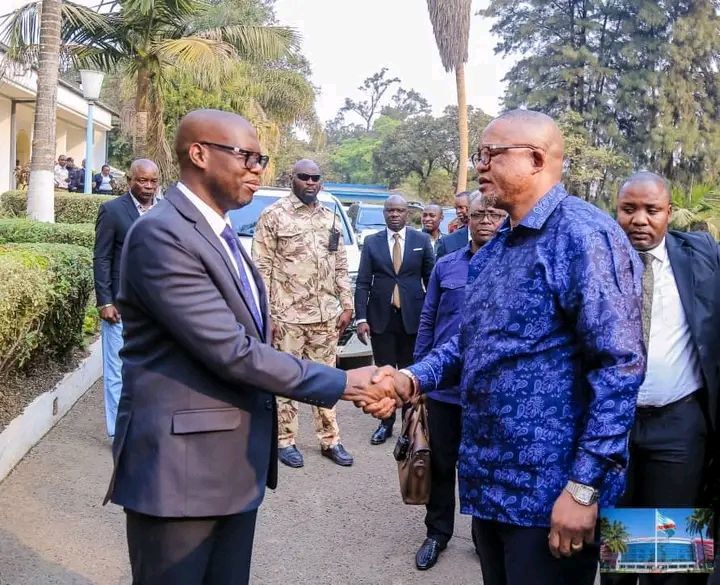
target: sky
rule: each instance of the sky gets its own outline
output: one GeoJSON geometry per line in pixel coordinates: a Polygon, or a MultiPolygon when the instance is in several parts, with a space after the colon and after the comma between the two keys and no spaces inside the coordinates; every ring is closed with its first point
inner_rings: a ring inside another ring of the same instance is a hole
{"type": "MultiPolygon", "coordinates": [[[[620,520],[625,525],[631,537],[655,537],[654,522],[655,509],[651,508],[611,509],[601,510],[601,516],[607,517],[609,521],[620,520]]],[[[674,537],[690,537],[695,538],[698,536],[688,534],[686,530],[687,518],[693,513],[693,509],[685,508],[664,508],[659,510],[661,514],[673,520],[676,525],[676,529],[674,537]]],[[[663,533],[657,533],[660,539],[664,538],[663,533]]]]}
{"type": "MultiPolygon", "coordinates": [[[[445,106],[456,103],[455,74],[445,72],[440,60],[425,0],[277,0],[275,6],[276,17],[279,24],[294,27],[302,36],[302,50],[313,70],[312,82],[321,89],[316,105],[319,117],[324,121],[332,119],[348,97],[356,99],[361,95],[357,88],[365,78],[387,66],[389,77],[400,77],[403,88],[416,90],[429,101],[435,114],[440,114],[445,106]]],[[[493,49],[497,40],[489,34],[491,22],[479,16],[472,16],[470,33],[469,60],[466,69],[468,104],[481,108],[489,114],[497,114],[504,89],[502,79],[513,62],[495,55],[493,49]]],[[[473,0],[472,14],[487,5],[487,0],[473,0]]]]}

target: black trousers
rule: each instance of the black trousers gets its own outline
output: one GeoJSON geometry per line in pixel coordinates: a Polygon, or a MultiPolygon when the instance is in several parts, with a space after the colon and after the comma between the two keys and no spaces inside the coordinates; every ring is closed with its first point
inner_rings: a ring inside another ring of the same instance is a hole
{"type": "Polygon", "coordinates": [[[433,538],[445,546],[454,532],[456,471],[461,434],[462,408],[459,404],[448,403],[428,398],[426,401],[431,453],[431,489],[429,502],[426,506],[425,524],[427,528],[427,537],[433,538]]]}
{"type": "MultiPolygon", "coordinates": [[[[403,323],[401,311],[391,307],[391,315],[386,329],[381,333],[371,332],[371,344],[375,365],[380,366],[389,365],[398,369],[407,367],[413,363],[413,354],[417,335],[407,333],[403,323]]],[[[395,420],[395,412],[391,417],[383,421],[384,426],[393,427],[395,420]]]]}
{"type": "MultiPolygon", "coordinates": [[[[630,439],[630,454],[626,490],[617,507],[687,508],[701,505],[700,497],[705,479],[707,436],[707,423],[701,407],[695,396],[691,396],[661,408],[638,408],[635,422],[630,439]]],[[[707,575],[615,575],[609,574],[602,577],[602,585],[636,585],[639,579],[640,585],[699,585],[707,582],[707,575]]]]}
{"type": "Polygon", "coordinates": [[[199,518],[161,518],[137,513],[126,509],[127,533],[130,560],[132,569],[133,585],[246,585],[249,581],[250,567],[257,511],[219,517],[199,518]]]}
{"type": "Polygon", "coordinates": [[[599,560],[599,545],[586,545],[582,551],[570,557],[554,558],[550,552],[548,542],[549,528],[527,528],[473,518],[472,523],[473,540],[480,559],[483,581],[483,585],[593,585],[597,572],[599,560]]]}

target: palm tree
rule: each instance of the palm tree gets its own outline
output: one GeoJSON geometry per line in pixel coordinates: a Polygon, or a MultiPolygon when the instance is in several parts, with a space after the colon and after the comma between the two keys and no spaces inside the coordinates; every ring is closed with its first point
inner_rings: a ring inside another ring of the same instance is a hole
{"type": "Polygon", "coordinates": [[[460,141],[460,147],[457,183],[457,192],[465,191],[467,184],[467,163],[469,156],[468,143],[469,137],[464,65],[468,59],[468,47],[470,22],[471,0],[427,0],[429,13],[436,41],[443,66],[447,72],[454,71],[456,79],[458,106],[458,129],[460,141]]]}
{"type": "Polygon", "coordinates": [[[61,0],[42,0],[39,29],[39,48],[37,78],[37,92],[34,121],[31,163],[28,190],[27,215],[32,219],[54,223],[54,172],[56,124],[56,104],[60,54],[61,0]]]}
{"type": "MultiPolygon", "coordinates": [[[[76,67],[92,67],[107,71],[123,71],[135,81],[133,155],[152,157],[166,170],[171,160],[164,134],[163,113],[163,86],[170,71],[183,70],[191,73],[199,85],[219,87],[236,60],[273,60],[293,55],[298,45],[298,36],[291,28],[246,24],[240,21],[242,12],[219,7],[219,3],[205,0],[104,0],[100,8],[86,8],[65,0],[63,4],[73,8],[73,18],[63,20],[62,38],[68,57],[76,67]]],[[[35,2],[16,10],[8,24],[11,39],[23,39],[22,43],[10,44],[26,54],[31,54],[31,44],[24,40],[32,28],[39,3],[35,2]]]]}
{"type": "Polygon", "coordinates": [[[618,555],[618,562],[621,554],[626,552],[628,547],[627,544],[630,536],[625,525],[621,522],[616,520],[610,523],[608,519],[603,517],[600,522],[601,540],[610,553],[618,555]]]}
{"type": "Polygon", "coordinates": [[[704,537],[709,537],[713,515],[711,509],[707,508],[696,508],[691,515],[687,518],[686,529],[689,534],[696,534],[700,536],[703,553],[703,565],[707,563],[705,556],[704,537]]]}
{"type": "Polygon", "coordinates": [[[720,188],[710,185],[702,184],[692,185],[687,189],[672,187],[672,196],[673,214],[671,220],[671,227],[685,231],[697,229],[698,224],[703,224],[708,232],[717,240],[720,235],[720,188]]]}

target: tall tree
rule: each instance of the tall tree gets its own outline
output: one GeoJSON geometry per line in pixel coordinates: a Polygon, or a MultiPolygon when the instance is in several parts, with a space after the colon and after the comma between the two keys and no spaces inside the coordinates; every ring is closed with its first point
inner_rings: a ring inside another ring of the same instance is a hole
{"type": "MultiPolygon", "coordinates": [[[[150,156],[166,167],[169,162],[162,121],[164,108],[162,87],[169,72],[180,70],[191,72],[197,83],[210,89],[221,85],[235,59],[251,61],[281,59],[296,51],[299,36],[292,30],[284,27],[249,24],[243,21],[245,14],[242,10],[226,10],[221,3],[202,0],[114,0],[108,3],[107,12],[97,13],[94,9],[76,5],[68,0],[62,1],[73,8],[73,19],[65,18],[62,28],[62,39],[73,62],[77,67],[90,66],[109,71],[122,70],[135,80],[135,127],[133,137],[133,156],[150,156]]],[[[28,25],[32,23],[39,3],[31,3],[16,11],[8,28],[13,39],[23,39],[34,31],[28,25]]],[[[31,51],[30,43],[24,42],[24,46],[31,51]]],[[[233,0],[240,6],[243,0],[233,0]]]]}
{"type": "Polygon", "coordinates": [[[500,37],[496,53],[521,56],[506,76],[507,86],[504,102],[505,107],[527,107],[545,112],[556,117],[569,110],[580,115],[590,146],[605,148],[616,154],[629,156],[633,167],[653,170],[685,185],[695,181],[717,181],[720,176],[720,162],[715,153],[720,146],[720,21],[718,0],[570,0],[561,3],[538,0],[491,0],[489,7],[480,13],[494,19],[492,31],[500,37]]]}
{"type": "Polygon", "coordinates": [[[393,85],[400,82],[398,77],[386,78],[388,69],[383,67],[380,71],[365,79],[362,85],[357,88],[364,94],[366,99],[356,101],[349,98],[345,98],[345,103],[339,112],[343,114],[346,112],[354,112],[364,120],[366,133],[370,131],[375,119],[380,112],[382,99],[389,88],[393,85]]]}
{"type": "Polygon", "coordinates": [[[460,147],[459,158],[462,162],[458,167],[457,188],[459,192],[466,190],[469,152],[468,147],[469,138],[468,133],[467,104],[465,76],[465,69],[464,65],[468,59],[468,50],[471,4],[471,0],[427,0],[429,14],[444,70],[455,72],[458,104],[458,131],[460,139],[460,147]]]}
{"type": "Polygon", "coordinates": [[[425,200],[433,194],[429,192],[429,179],[434,172],[442,168],[441,162],[446,154],[446,146],[448,142],[447,129],[441,120],[430,115],[420,115],[409,118],[393,130],[373,153],[373,162],[377,177],[388,182],[391,188],[397,187],[408,175],[414,175],[419,181],[419,193],[425,200]]]}
{"type": "Polygon", "coordinates": [[[27,215],[32,219],[47,222],[54,222],[54,174],[56,123],[56,107],[61,37],[61,0],[43,0],[40,17],[38,68],[37,73],[37,93],[35,111],[30,172],[28,190],[27,215]]]}
{"type": "Polygon", "coordinates": [[[423,96],[413,89],[407,90],[401,87],[396,92],[391,99],[391,103],[382,107],[381,111],[381,115],[402,121],[410,116],[418,114],[429,114],[431,110],[430,104],[423,96]]]}

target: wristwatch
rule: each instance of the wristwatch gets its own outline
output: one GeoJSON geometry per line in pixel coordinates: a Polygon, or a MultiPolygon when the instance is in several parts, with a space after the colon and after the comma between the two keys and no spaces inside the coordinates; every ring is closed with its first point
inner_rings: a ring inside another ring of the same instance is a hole
{"type": "Polygon", "coordinates": [[[599,494],[598,490],[590,486],[579,483],[569,480],[565,488],[566,491],[570,493],[575,502],[584,506],[590,506],[597,502],[599,494]]]}

